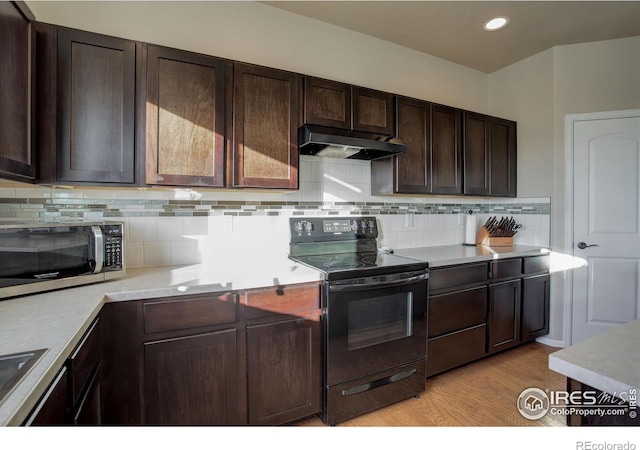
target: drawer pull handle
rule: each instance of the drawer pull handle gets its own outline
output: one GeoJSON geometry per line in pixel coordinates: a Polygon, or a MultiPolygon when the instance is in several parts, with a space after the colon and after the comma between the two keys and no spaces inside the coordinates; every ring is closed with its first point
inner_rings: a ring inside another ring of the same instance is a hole
{"type": "Polygon", "coordinates": [[[391,376],[353,387],[348,389],[342,390],[342,395],[347,396],[357,394],[364,392],[386,385],[399,381],[403,379],[407,378],[416,373],[416,368],[408,371],[398,373],[391,376]]]}

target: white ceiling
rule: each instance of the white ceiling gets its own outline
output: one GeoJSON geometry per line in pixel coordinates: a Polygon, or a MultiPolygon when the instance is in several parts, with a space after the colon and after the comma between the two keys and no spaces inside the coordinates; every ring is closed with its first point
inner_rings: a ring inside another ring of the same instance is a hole
{"type": "Polygon", "coordinates": [[[613,39],[640,35],[640,1],[362,1],[268,1],[262,3],[368,35],[488,73],[498,70],[554,46],[613,39]],[[510,24],[500,31],[486,32],[482,28],[485,21],[496,16],[509,16],[510,24]]]}

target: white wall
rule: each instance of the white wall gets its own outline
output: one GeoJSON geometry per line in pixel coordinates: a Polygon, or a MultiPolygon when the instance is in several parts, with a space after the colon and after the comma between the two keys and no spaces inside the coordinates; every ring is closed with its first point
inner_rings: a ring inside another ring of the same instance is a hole
{"type": "Polygon", "coordinates": [[[123,2],[119,1],[87,2],[28,1],[27,3],[39,21],[197,52],[322,77],[485,113],[488,105],[487,74],[431,56],[358,33],[254,2],[162,1],[123,2]]]}
{"type": "Polygon", "coordinates": [[[552,196],[554,187],[553,167],[554,163],[554,120],[553,51],[550,49],[489,75],[490,114],[517,121],[518,161],[518,195],[526,197],[552,196]]]}
{"type": "MultiPolygon", "coordinates": [[[[569,188],[566,184],[564,119],[567,114],[633,109],[640,108],[640,36],[621,39],[555,47],[489,75],[490,113],[518,121],[518,195],[551,196],[551,244],[554,251],[572,253],[571,244],[566,242],[565,227],[568,213],[563,206],[569,188]]],[[[564,340],[564,306],[565,294],[564,285],[566,273],[557,271],[552,279],[551,314],[551,328],[550,339],[560,341],[564,340]]]]}

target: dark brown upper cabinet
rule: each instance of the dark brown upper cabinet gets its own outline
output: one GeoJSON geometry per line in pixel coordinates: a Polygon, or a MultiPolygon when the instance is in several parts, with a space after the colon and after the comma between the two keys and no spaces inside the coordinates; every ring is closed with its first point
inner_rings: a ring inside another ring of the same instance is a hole
{"type": "Polygon", "coordinates": [[[490,131],[491,117],[485,115],[464,111],[464,193],[471,195],[489,195],[490,191],[490,131]]]}
{"type": "Polygon", "coordinates": [[[492,117],[491,122],[491,175],[490,180],[491,186],[490,195],[497,196],[517,197],[517,149],[516,122],[492,117]]]}
{"type": "Polygon", "coordinates": [[[394,94],[318,78],[308,76],[304,78],[304,123],[358,131],[375,133],[383,135],[395,135],[394,94]]]}
{"type": "Polygon", "coordinates": [[[359,131],[375,133],[391,136],[395,134],[394,95],[389,93],[355,86],[352,88],[353,116],[353,129],[359,131]]]}
{"type": "Polygon", "coordinates": [[[462,138],[461,129],[462,113],[460,109],[434,104],[431,111],[431,137],[432,189],[431,194],[463,194],[462,164],[462,138]]]}
{"type": "Polygon", "coordinates": [[[145,117],[145,180],[147,184],[220,187],[224,186],[225,118],[225,80],[226,62],[220,59],[179,50],[144,44],[146,84],[141,101],[145,117]]]}
{"type": "Polygon", "coordinates": [[[31,182],[35,179],[35,159],[33,155],[33,141],[35,74],[35,37],[34,24],[35,18],[24,2],[9,2],[1,1],[0,6],[0,176],[22,181],[31,182]]]}
{"type": "Polygon", "coordinates": [[[431,119],[431,103],[403,97],[397,97],[397,135],[407,146],[406,153],[388,158],[383,158],[371,161],[372,181],[372,193],[380,195],[400,193],[405,194],[431,194],[431,141],[430,137],[431,119]]]}
{"type": "Polygon", "coordinates": [[[516,197],[516,122],[510,121],[472,112],[464,112],[464,194],[511,197],[516,197]]]}
{"type": "Polygon", "coordinates": [[[234,63],[233,118],[233,139],[229,171],[231,175],[231,187],[243,187],[297,189],[299,156],[298,143],[298,129],[302,124],[302,77],[295,73],[241,63],[234,63]]]}
{"type": "Polygon", "coordinates": [[[329,80],[306,76],[304,79],[304,123],[311,124],[347,129],[351,129],[351,85],[329,80]]]}
{"type": "Polygon", "coordinates": [[[40,140],[38,144],[39,162],[41,166],[40,181],[76,184],[92,184],[131,185],[136,182],[135,129],[136,43],[132,41],[73,29],[45,26],[39,29],[38,46],[45,53],[39,61],[38,96],[40,140]]]}

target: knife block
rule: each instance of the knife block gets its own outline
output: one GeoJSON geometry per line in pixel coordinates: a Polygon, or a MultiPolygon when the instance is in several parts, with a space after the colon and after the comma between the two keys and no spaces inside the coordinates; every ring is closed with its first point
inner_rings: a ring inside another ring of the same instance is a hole
{"type": "Polygon", "coordinates": [[[476,238],[476,244],[496,247],[503,246],[513,246],[513,236],[509,237],[491,237],[488,231],[484,225],[479,229],[476,238]]]}

